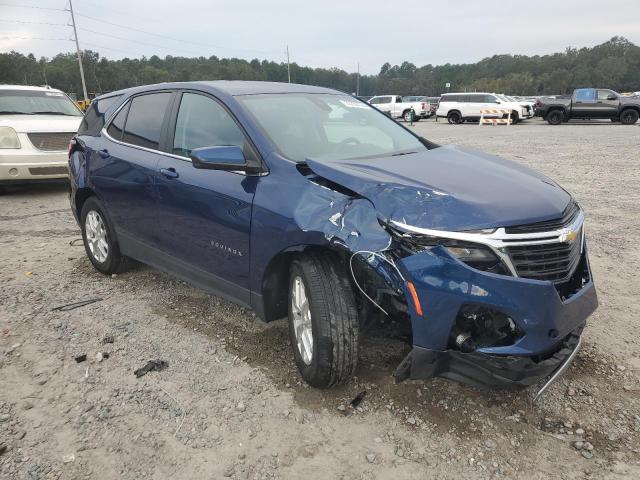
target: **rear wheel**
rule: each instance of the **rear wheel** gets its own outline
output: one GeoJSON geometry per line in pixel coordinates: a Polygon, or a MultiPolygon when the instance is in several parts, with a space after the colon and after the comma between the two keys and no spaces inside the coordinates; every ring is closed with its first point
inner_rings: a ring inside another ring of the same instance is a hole
{"type": "Polygon", "coordinates": [[[629,108],[622,111],[620,116],[620,120],[622,124],[627,125],[631,125],[635,124],[638,120],[639,116],[640,116],[637,110],[631,109],[629,108]]]}
{"type": "Polygon", "coordinates": [[[560,110],[551,110],[553,111],[549,112],[546,118],[547,122],[551,125],[557,125],[561,124],[564,119],[564,115],[562,111],[560,110]]]}
{"type": "Polygon", "coordinates": [[[517,112],[513,111],[511,114],[511,118],[512,124],[516,124],[520,122],[519,116],[517,112]]]}
{"type": "Polygon", "coordinates": [[[353,374],[357,365],[358,355],[359,324],[356,304],[352,288],[344,268],[335,255],[329,252],[306,254],[293,261],[291,266],[289,288],[289,328],[291,341],[297,366],[302,376],[307,383],[315,387],[324,388],[348,381],[353,374]]]}
{"type": "Polygon", "coordinates": [[[86,253],[94,267],[103,274],[112,274],[122,272],[127,266],[127,258],[120,253],[115,232],[106,215],[105,210],[101,202],[95,197],[91,197],[85,201],[82,209],[80,219],[83,240],[86,253]]]}
{"type": "Polygon", "coordinates": [[[462,123],[462,117],[460,113],[456,111],[452,111],[448,113],[447,117],[448,123],[453,124],[457,124],[462,123]]]}

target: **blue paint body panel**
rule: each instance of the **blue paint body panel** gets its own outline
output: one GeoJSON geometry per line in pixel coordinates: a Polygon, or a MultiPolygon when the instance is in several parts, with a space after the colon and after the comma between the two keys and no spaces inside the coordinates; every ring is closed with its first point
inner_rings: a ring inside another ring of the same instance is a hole
{"type": "MultiPolygon", "coordinates": [[[[301,172],[297,163],[282,157],[237,100],[235,95],[298,92],[344,95],[339,92],[317,87],[259,82],[222,82],[165,83],[113,93],[122,97],[106,114],[107,119],[132,96],[157,90],[174,92],[195,91],[211,96],[224,105],[244,131],[259,158],[263,174],[254,176],[225,171],[196,169],[189,161],[162,151],[152,151],[116,142],[103,134],[78,136],[81,147],[70,155],[71,204],[77,219],[77,192],[90,191],[104,203],[118,235],[125,239],[123,253],[132,255],[149,246],[148,262],[189,279],[189,267],[197,273],[197,285],[224,279],[224,295],[251,307],[264,314],[265,276],[271,264],[283,252],[300,250],[309,246],[326,247],[339,244],[348,251],[387,249],[392,239],[380,223],[394,219],[417,227],[455,231],[526,224],[559,218],[571,200],[569,194],[549,178],[517,164],[497,157],[453,146],[393,157],[323,162],[307,160],[311,172],[301,172]],[[314,180],[315,174],[342,188],[327,188],[314,180]],[[160,170],[173,169],[177,175],[169,179],[160,170]]],[[[486,349],[490,354],[530,356],[546,351],[557,341],[548,336],[549,329],[557,329],[561,337],[584,323],[597,304],[593,282],[587,285],[567,302],[561,302],[553,283],[489,274],[471,268],[451,257],[444,248],[440,247],[404,258],[400,266],[405,276],[414,282],[426,314],[423,319],[410,309],[415,346],[443,351],[458,308],[467,301],[496,307],[510,315],[526,334],[512,346],[486,349]]]]}

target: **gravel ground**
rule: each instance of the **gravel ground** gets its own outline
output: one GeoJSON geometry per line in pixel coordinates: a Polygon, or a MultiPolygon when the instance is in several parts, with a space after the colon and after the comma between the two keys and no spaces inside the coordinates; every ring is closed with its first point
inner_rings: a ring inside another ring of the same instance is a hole
{"type": "Polygon", "coordinates": [[[509,394],[486,392],[442,380],[393,383],[390,375],[407,348],[380,329],[364,340],[361,366],[351,384],[323,392],[303,385],[292,361],[284,319],[265,326],[250,312],[144,266],[109,278],[94,271],[78,243],[79,230],[70,213],[65,186],[36,186],[12,189],[0,199],[0,478],[17,479],[61,478],[132,479],[236,478],[241,479],[301,478],[362,479],[462,478],[595,479],[640,478],[640,315],[638,271],[640,254],[632,241],[640,227],[637,207],[640,202],[640,128],[593,122],[552,127],[535,120],[511,127],[454,125],[428,120],[410,127],[438,143],[457,143],[495,153],[533,167],[553,177],[574,194],[587,212],[587,232],[600,306],[585,330],[584,347],[571,369],[534,405],[531,390],[509,394]],[[165,359],[169,367],[137,378],[133,372],[151,359],[165,359]],[[71,311],[51,310],[57,306],[94,297],[102,300],[71,311]],[[349,402],[363,390],[367,394],[356,409],[349,402]],[[73,357],[85,353],[88,359],[77,364],[73,357]]]}

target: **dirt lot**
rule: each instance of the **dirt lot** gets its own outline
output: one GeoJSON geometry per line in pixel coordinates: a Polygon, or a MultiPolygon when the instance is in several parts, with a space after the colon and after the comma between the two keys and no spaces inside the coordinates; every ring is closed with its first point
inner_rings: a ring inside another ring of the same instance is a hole
{"type": "Polygon", "coordinates": [[[536,120],[508,128],[423,121],[412,127],[437,143],[457,143],[495,153],[543,171],[574,194],[587,212],[587,232],[600,306],[585,330],[584,347],[571,369],[534,405],[531,390],[512,394],[485,392],[442,380],[393,384],[391,373],[406,351],[401,343],[375,333],[364,341],[361,365],[352,384],[329,391],[317,391],[302,384],[293,364],[284,319],[264,326],[251,313],[144,266],[114,277],[105,277],[93,270],[77,240],[80,232],[70,213],[65,187],[18,188],[0,198],[0,478],[21,479],[58,478],[134,479],[293,478],[363,479],[456,478],[598,479],[640,478],[640,283],[636,278],[640,263],[636,240],[640,226],[640,128],[593,122],[552,127],[536,120]],[[151,359],[166,360],[169,368],[136,378],[132,372],[151,359]],[[56,306],[94,297],[103,300],[71,311],[51,311],[56,306]],[[355,410],[348,402],[362,390],[368,393],[355,410]],[[84,363],[73,361],[78,353],[89,356],[84,363]],[[110,357],[98,362],[97,352],[108,352],[110,357]]]}

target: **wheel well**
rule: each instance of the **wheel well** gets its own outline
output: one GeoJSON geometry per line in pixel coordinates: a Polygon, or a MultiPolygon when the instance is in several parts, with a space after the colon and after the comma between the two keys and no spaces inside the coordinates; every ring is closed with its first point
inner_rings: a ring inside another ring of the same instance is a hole
{"type": "Polygon", "coordinates": [[[91,189],[87,188],[81,188],[76,191],[75,198],[75,206],[78,220],[79,222],[83,206],[87,199],[96,195],[91,189]]]}
{"type": "Polygon", "coordinates": [[[631,105],[627,105],[629,106],[625,106],[620,110],[620,114],[621,114],[626,110],[634,110],[640,114],[640,108],[639,106],[631,105]]]}
{"type": "Polygon", "coordinates": [[[336,250],[328,247],[308,245],[301,245],[289,250],[280,252],[269,262],[263,276],[262,287],[262,291],[264,310],[264,321],[268,322],[288,316],[288,297],[290,265],[294,259],[302,254],[312,251],[327,251],[336,252],[336,250]]]}

